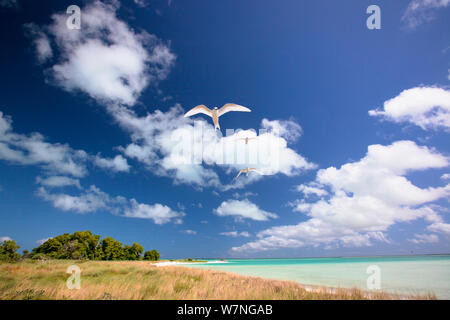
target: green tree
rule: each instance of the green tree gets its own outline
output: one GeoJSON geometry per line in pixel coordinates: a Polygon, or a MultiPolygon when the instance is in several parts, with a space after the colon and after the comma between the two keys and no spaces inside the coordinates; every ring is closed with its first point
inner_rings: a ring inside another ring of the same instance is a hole
{"type": "Polygon", "coordinates": [[[94,260],[104,260],[104,254],[102,248],[99,243],[99,245],[95,248],[94,260]]]}
{"type": "Polygon", "coordinates": [[[7,261],[15,261],[20,260],[21,256],[20,254],[16,252],[20,247],[21,246],[18,246],[14,240],[6,240],[0,244],[0,260],[7,261]]]}
{"type": "Polygon", "coordinates": [[[32,252],[32,257],[36,254],[43,254],[51,258],[58,259],[62,258],[61,257],[61,252],[60,252],[64,244],[60,242],[61,238],[55,237],[56,238],[51,238],[46,241],[43,243],[38,247],[33,249],[32,252]]]}
{"type": "Polygon", "coordinates": [[[76,239],[68,242],[63,245],[59,253],[59,259],[88,259],[87,251],[85,246],[76,239]]]}
{"type": "Polygon", "coordinates": [[[156,261],[159,260],[160,256],[159,252],[156,250],[152,250],[150,251],[146,251],[144,254],[144,260],[156,261]]]}
{"type": "MultiPolygon", "coordinates": [[[[93,234],[91,231],[78,231],[72,234],[66,233],[49,239],[37,247],[33,249],[31,253],[27,253],[27,257],[34,259],[78,259],[101,260],[143,260],[142,254],[145,249],[139,244],[135,242],[132,246],[127,245],[123,246],[122,243],[111,237],[107,237],[100,241],[101,236],[93,234]]],[[[156,250],[146,252],[146,259],[155,261],[159,259],[160,255],[156,250]]]]}
{"type": "Polygon", "coordinates": [[[123,260],[124,258],[124,250],[121,243],[113,238],[111,237],[106,237],[106,238],[102,240],[100,244],[103,254],[103,260],[123,260]]]}
{"type": "Polygon", "coordinates": [[[95,235],[90,231],[78,231],[71,235],[67,233],[49,239],[38,247],[33,250],[31,255],[39,254],[43,254],[50,258],[57,259],[94,259],[96,255],[96,251],[100,237],[99,235],[95,235]]]}
{"type": "Polygon", "coordinates": [[[140,245],[138,243],[134,242],[132,246],[130,246],[126,245],[124,249],[124,259],[127,260],[139,260],[143,252],[144,248],[140,245]]]}
{"type": "Polygon", "coordinates": [[[98,245],[100,239],[100,235],[95,235],[90,231],[78,231],[71,235],[71,240],[77,240],[77,248],[78,254],[84,258],[92,260],[95,256],[95,252],[98,245]]]}

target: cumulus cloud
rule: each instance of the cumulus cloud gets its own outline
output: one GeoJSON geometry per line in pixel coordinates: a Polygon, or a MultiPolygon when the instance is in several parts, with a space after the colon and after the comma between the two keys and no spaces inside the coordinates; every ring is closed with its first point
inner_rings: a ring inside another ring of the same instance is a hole
{"type": "Polygon", "coordinates": [[[118,155],[113,158],[103,158],[97,155],[94,159],[94,164],[102,168],[109,169],[115,172],[129,172],[130,167],[127,161],[122,155],[118,155]]]}
{"type": "Polygon", "coordinates": [[[184,112],[180,106],[177,105],[166,112],[158,110],[141,117],[137,116],[133,111],[119,107],[115,108],[111,111],[121,127],[131,133],[132,143],[121,149],[125,156],[143,163],[149,170],[153,171],[156,175],[172,177],[176,183],[186,183],[201,186],[219,185],[219,180],[218,175],[212,169],[204,167],[199,163],[187,162],[183,160],[182,156],[179,152],[179,140],[188,137],[192,136],[193,127],[188,124],[188,119],[183,117],[184,112]]]}
{"type": "Polygon", "coordinates": [[[297,141],[301,135],[302,135],[303,131],[300,125],[296,122],[292,120],[269,120],[265,118],[261,122],[261,127],[269,131],[276,132],[279,136],[284,138],[286,141],[291,143],[297,141]]]}
{"type": "Polygon", "coordinates": [[[128,218],[150,219],[156,224],[163,224],[171,222],[178,224],[182,223],[182,218],[186,213],[173,211],[170,207],[158,203],[154,204],[149,204],[139,203],[134,199],[129,200],[121,196],[112,197],[108,194],[102,191],[93,184],[88,189],[82,190],[80,194],[76,195],[72,195],[64,193],[51,193],[43,187],[40,187],[36,194],[43,199],[52,203],[55,208],[65,211],[70,211],[82,214],[103,211],[116,215],[128,218]]]}
{"type": "Polygon", "coordinates": [[[298,201],[294,210],[304,213],[309,219],[298,224],[273,227],[258,233],[258,240],[233,248],[235,252],[257,251],[274,249],[282,247],[294,247],[324,245],[349,246],[369,246],[374,241],[390,242],[385,232],[395,223],[411,221],[416,219],[423,218],[437,227],[443,218],[429,204],[441,198],[448,198],[450,194],[450,186],[420,188],[407,179],[406,175],[411,172],[449,166],[448,158],[429,148],[417,145],[411,141],[399,141],[387,146],[377,145],[369,145],[367,155],[359,161],[345,164],[339,169],[332,167],[318,171],[315,182],[327,188],[329,194],[314,202],[298,201]]]}
{"type": "Polygon", "coordinates": [[[249,233],[245,231],[241,232],[233,231],[229,231],[231,232],[221,232],[220,235],[232,237],[236,238],[237,237],[250,237],[250,235],[249,233]]]}
{"type": "Polygon", "coordinates": [[[238,220],[249,219],[257,221],[266,221],[272,218],[279,218],[276,214],[262,210],[255,204],[246,199],[242,200],[229,200],[222,202],[218,208],[214,209],[214,213],[219,216],[230,216],[234,217],[238,220]]]}
{"type": "Polygon", "coordinates": [[[39,177],[36,178],[36,183],[49,188],[60,187],[73,186],[79,189],[81,189],[80,181],[77,179],[70,178],[65,176],[50,176],[45,178],[39,177]]]}
{"type": "Polygon", "coordinates": [[[379,116],[390,121],[398,123],[407,122],[418,126],[425,130],[436,130],[442,128],[449,132],[450,128],[450,91],[442,88],[434,87],[415,87],[415,88],[404,90],[396,97],[386,101],[383,110],[370,110],[368,115],[375,116],[379,116]]]}
{"type": "Polygon", "coordinates": [[[402,20],[405,21],[410,28],[415,28],[424,22],[433,20],[435,18],[436,12],[439,9],[448,7],[450,3],[450,0],[412,0],[409,4],[404,13],[402,20]]]}
{"type": "MultiPolygon", "coordinates": [[[[114,159],[103,158],[99,155],[95,156],[89,154],[82,150],[76,150],[65,144],[47,142],[44,136],[39,133],[32,133],[29,135],[14,133],[12,126],[12,121],[10,117],[6,116],[0,111],[0,160],[4,160],[11,163],[21,165],[34,165],[43,168],[46,173],[51,174],[59,174],[70,175],[79,178],[86,176],[88,172],[87,167],[87,163],[92,163],[104,169],[115,172],[128,171],[129,167],[126,159],[121,155],[117,155],[114,159]]],[[[62,181],[60,176],[59,181],[62,181]]]]}
{"type": "Polygon", "coordinates": [[[296,190],[303,193],[306,197],[313,195],[321,197],[326,195],[329,193],[318,184],[316,183],[311,183],[309,184],[303,184],[296,186],[296,190]]]}
{"type": "Polygon", "coordinates": [[[436,151],[425,146],[418,146],[414,141],[397,141],[388,146],[374,145],[369,146],[367,155],[358,162],[346,164],[339,169],[333,167],[317,172],[317,182],[331,187],[335,193],[340,191],[349,192],[358,196],[374,196],[384,201],[397,205],[406,205],[411,206],[434,201],[449,194],[449,185],[435,188],[431,187],[422,189],[412,184],[405,176],[408,172],[421,171],[432,168],[443,168],[449,166],[449,159],[436,151]]]}
{"type": "Polygon", "coordinates": [[[436,222],[434,223],[433,223],[427,227],[427,230],[445,235],[446,236],[450,236],[450,224],[442,222],[436,222]]]}
{"type": "Polygon", "coordinates": [[[182,163],[176,151],[176,138],[178,134],[189,134],[190,127],[187,123],[187,119],[182,117],[182,110],[178,105],[166,112],[162,112],[158,110],[143,117],[137,116],[134,112],[121,108],[116,109],[113,113],[116,119],[121,126],[131,133],[132,143],[121,149],[125,155],[142,163],[157,175],[173,177],[175,183],[190,183],[203,186],[212,185],[217,185],[219,180],[217,174],[212,170],[195,163],[182,163]]]}
{"type": "Polygon", "coordinates": [[[173,210],[169,207],[165,205],[159,204],[150,205],[146,204],[142,204],[138,203],[135,199],[131,199],[131,207],[127,208],[124,213],[124,217],[132,218],[149,219],[153,220],[155,224],[164,224],[170,222],[181,223],[181,218],[186,215],[182,212],[178,212],[173,210]]]}
{"type": "Polygon", "coordinates": [[[450,180],[450,173],[445,173],[447,174],[443,174],[441,177],[442,180],[450,180]]]}
{"type": "Polygon", "coordinates": [[[7,241],[13,240],[11,238],[7,236],[2,236],[4,237],[0,237],[0,243],[7,241]]]}
{"type": "Polygon", "coordinates": [[[246,183],[257,181],[261,176],[251,175],[245,179],[238,179],[229,185],[223,186],[214,168],[221,168],[231,174],[235,174],[245,166],[255,166],[266,175],[282,174],[293,176],[316,167],[295,151],[287,146],[287,140],[282,137],[287,135],[288,128],[297,126],[292,122],[274,121],[269,125],[269,120],[265,120],[260,133],[255,140],[251,140],[247,148],[242,139],[249,136],[256,137],[255,130],[245,130],[228,132],[226,136],[218,136],[211,124],[203,120],[196,120],[193,124],[191,119],[184,118],[184,111],[178,104],[166,112],[156,111],[145,116],[139,116],[129,109],[118,107],[109,108],[120,126],[131,133],[132,143],[121,149],[125,156],[141,162],[158,175],[172,177],[176,183],[184,183],[203,187],[207,186],[220,187],[226,190],[234,188],[242,188],[246,183]]]}
{"type": "Polygon", "coordinates": [[[23,165],[37,165],[43,167],[47,172],[54,173],[59,173],[71,175],[77,177],[81,177],[86,175],[87,171],[84,163],[88,157],[87,153],[81,150],[74,150],[66,144],[52,143],[46,142],[43,136],[38,133],[33,133],[29,135],[19,134],[12,131],[12,121],[9,117],[5,116],[0,111],[0,159],[13,163],[23,165]]]}
{"type": "Polygon", "coordinates": [[[51,202],[55,208],[65,211],[73,211],[79,213],[89,213],[103,210],[115,213],[118,213],[117,205],[123,205],[127,200],[121,196],[112,198],[107,194],[99,189],[94,185],[92,185],[80,195],[73,196],[65,193],[49,193],[44,187],[40,187],[37,192],[38,196],[47,201],[51,202]]]}
{"type": "Polygon", "coordinates": [[[82,8],[82,30],[73,30],[66,27],[67,16],[65,12],[52,15],[53,22],[49,25],[39,28],[33,25],[31,34],[34,38],[39,61],[48,60],[54,54],[49,54],[54,51],[58,53],[58,61],[46,71],[52,82],[68,91],[82,91],[102,104],[118,103],[130,106],[134,105],[144,88],[150,83],[155,84],[159,81],[165,79],[175,60],[175,56],[165,44],[155,36],[142,31],[138,33],[117,17],[116,12],[119,7],[119,1],[114,1],[108,4],[99,1],[95,1],[82,8]],[[55,50],[48,47],[50,38],[55,50]]]}
{"type": "Polygon", "coordinates": [[[437,235],[433,234],[415,234],[413,239],[408,239],[408,241],[409,241],[416,244],[435,243],[439,242],[439,239],[437,235]]]}

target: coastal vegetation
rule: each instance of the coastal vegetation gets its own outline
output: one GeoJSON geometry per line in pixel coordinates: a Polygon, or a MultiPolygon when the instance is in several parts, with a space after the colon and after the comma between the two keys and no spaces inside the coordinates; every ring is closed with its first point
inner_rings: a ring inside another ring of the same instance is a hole
{"type": "Polygon", "coordinates": [[[0,261],[16,261],[20,259],[21,257],[20,253],[15,252],[21,247],[17,245],[15,241],[11,240],[6,240],[1,243],[0,244],[0,261]]]}
{"type": "Polygon", "coordinates": [[[0,260],[5,261],[17,261],[21,259],[32,259],[37,260],[60,259],[91,260],[105,260],[109,261],[124,260],[144,260],[156,261],[160,259],[160,255],[157,250],[145,251],[142,245],[135,242],[131,245],[125,245],[111,237],[106,237],[100,241],[101,236],[93,234],[91,231],[77,231],[72,234],[66,233],[48,239],[30,252],[25,249],[22,256],[16,252],[20,247],[12,240],[7,240],[0,244],[0,260]]]}
{"type": "Polygon", "coordinates": [[[434,295],[404,297],[380,292],[367,292],[357,289],[351,289],[309,288],[292,281],[283,281],[244,276],[231,273],[178,266],[156,267],[155,262],[141,261],[100,261],[78,260],[39,260],[25,259],[17,263],[5,262],[0,262],[0,300],[11,299],[151,299],[282,299],[294,300],[315,299],[349,299],[353,300],[366,299],[435,299],[434,295]],[[77,265],[80,269],[81,289],[68,289],[66,283],[71,274],[67,274],[68,266],[77,265]]]}

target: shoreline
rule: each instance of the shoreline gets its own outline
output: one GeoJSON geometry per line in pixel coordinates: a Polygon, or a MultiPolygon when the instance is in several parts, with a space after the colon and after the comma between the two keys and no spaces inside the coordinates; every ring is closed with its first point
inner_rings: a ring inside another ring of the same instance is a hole
{"type": "MultiPolygon", "coordinates": [[[[277,260],[281,259],[286,260],[293,259],[291,260],[298,259],[323,259],[346,258],[380,258],[387,257],[385,258],[396,257],[409,257],[432,256],[450,256],[450,253],[424,253],[422,254],[400,254],[394,255],[396,254],[390,255],[371,255],[367,256],[363,255],[347,256],[323,256],[317,257],[313,256],[301,257],[287,257],[265,258],[225,258],[225,260],[277,260]]],[[[221,258],[195,258],[195,260],[221,260],[221,258]]],[[[181,260],[179,259],[161,259],[164,260],[181,260]]]]}
{"type": "Polygon", "coordinates": [[[47,261],[25,261],[14,263],[0,263],[0,300],[22,300],[26,299],[37,300],[64,300],[68,299],[89,300],[162,300],[174,299],[181,300],[369,300],[437,299],[434,295],[411,295],[405,296],[392,294],[384,292],[368,292],[354,288],[350,289],[303,285],[294,281],[270,279],[252,276],[245,276],[226,271],[208,270],[192,267],[187,267],[180,263],[157,267],[157,263],[142,261],[92,261],[51,260],[47,261]],[[71,290],[67,288],[66,283],[70,275],[66,273],[68,266],[77,265],[81,271],[81,288],[77,290],[71,290]]]}
{"type": "MultiPolygon", "coordinates": [[[[424,296],[421,294],[411,294],[393,293],[381,290],[373,291],[363,289],[355,287],[338,287],[322,285],[306,284],[293,280],[264,277],[260,276],[246,275],[231,271],[200,268],[194,268],[186,267],[186,265],[193,263],[176,263],[169,265],[160,265],[157,267],[180,267],[186,269],[202,270],[207,272],[222,273],[236,277],[243,277],[260,279],[265,281],[286,282],[292,282],[299,286],[306,291],[312,293],[323,294],[336,295],[345,291],[347,292],[358,291],[363,295],[365,299],[376,299],[380,294],[389,296],[395,300],[411,300],[411,297],[417,297],[424,296]]],[[[429,295],[434,296],[434,293],[429,293],[429,295]]],[[[217,263],[219,262],[212,261],[211,263],[217,263]]],[[[220,263],[228,263],[226,262],[220,261],[220,263]]],[[[204,261],[200,264],[206,264],[204,261]]],[[[439,300],[435,296],[434,299],[439,300]]],[[[160,262],[155,264],[161,264],[160,262]]]]}
{"type": "Polygon", "coordinates": [[[154,262],[154,265],[158,266],[156,267],[173,266],[185,265],[200,264],[212,264],[210,263],[218,264],[226,263],[228,262],[219,260],[209,261],[194,261],[196,260],[189,262],[171,261],[168,261],[154,262]]]}

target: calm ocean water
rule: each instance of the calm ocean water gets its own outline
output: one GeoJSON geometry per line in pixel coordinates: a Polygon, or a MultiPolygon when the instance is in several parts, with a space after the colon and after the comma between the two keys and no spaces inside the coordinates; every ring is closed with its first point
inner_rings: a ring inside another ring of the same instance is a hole
{"type": "Polygon", "coordinates": [[[433,292],[440,299],[450,299],[450,255],[425,255],[422,256],[360,257],[324,258],[269,259],[226,259],[227,263],[219,263],[191,264],[192,267],[233,272],[238,274],[256,276],[274,279],[293,280],[306,285],[318,285],[347,288],[356,287],[367,290],[367,280],[370,275],[367,271],[368,266],[375,265],[379,267],[381,278],[381,290],[401,294],[422,294],[433,292]]]}

